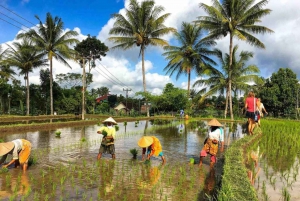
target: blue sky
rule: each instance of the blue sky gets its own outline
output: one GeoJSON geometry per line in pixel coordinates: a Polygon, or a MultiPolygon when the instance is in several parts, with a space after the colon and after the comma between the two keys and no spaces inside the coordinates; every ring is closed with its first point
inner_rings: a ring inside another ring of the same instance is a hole
{"type": "MultiPolygon", "coordinates": [[[[124,12],[124,8],[128,5],[129,0],[91,0],[87,1],[73,0],[55,0],[51,1],[41,0],[1,0],[0,4],[16,13],[32,23],[30,23],[22,19],[0,6],[0,44],[11,43],[21,29],[31,28],[39,21],[33,16],[38,15],[43,22],[48,11],[54,16],[60,17],[64,23],[65,29],[76,30],[79,34],[78,39],[82,40],[86,38],[88,34],[95,36],[103,42],[110,48],[114,45],[107,41],[108,33],[113,24],[110,14],[124,12]],[[20,28],[17,28],[8,23],[1,20],[2,19],[9,21],[20,28]],[[6,17],[8,16],[22,23],[21,25],[6,17]]],[[[266,35],[254,35],[258,38],[265,44],[266,48],[262,50],[235,39],[233,44],[238,44],[240,50],[254,51],[254,55],[249,64],[256,64],[261,69],[261,76],[265,77],[269,77],[281,67],[290,67],[300,78],[300,60],[298,55],[299,50],[300,38],[297,34],[300,30],[300,15],[297,10],[300,6],[300,1],[296,0],[270,0],[266,7],[272,10],[271,14],[262,19],[262,25],[266,26],[275,31],[275,33],[266,35]]],[[[135,92],[142,90],[141,58],[138,57],[138,47],[128,51],[116,50],[108,52],[101,62],[97,62],[97,67],[91,72],[94,76],[94,84],[91,86],[95,88],[103,86],[109,87],[112,93],[125,95],[123,88],[127,87],[132,89],[129,95],[133,96],[135,92]],[[107,77],[120,80],[122,83],[112,83],[107,77]],[[113,78],[110,73],[114,75],[113,78]]],[[[170,77],[162,70],[167,64],[162,55],[163,52],[162,48],[153,47],[149,47],[146,52],[145,58],[147,72],[146,73],[147,88],[151,93],[160,94],[165,84],[170,82],[178,87],[187,89],[187,76],[181,76],[179,80],[175,81],[175,75],[170,77]]],[[[171,14],[166,23],[167,26],[173,27],[179,30],[181,25],[182,21],[191,22],[201,15],[206,15],[203,10],[198,7],[200,2],[210,4],[211,0],[156,0],[157,4],[164,6],[166,12],[171,14]]],[[[65,73],[72,72],[81,73],[81,69],[76,62],[70,61],[73,70],[71,70],[59,63],[54,62],[54,78],[56,73],[65,73]]],[[[217,41],[216,47],[227,53],[229,44],[228,37],[217,41]]],[[[39,84],[39,69],[30,74],[30,82],[39,84]]],[[[174,41],[172,35],[168,35],[164,38],[171,43],[174,41]]],[[[193,74],[192,77],[192,83],[198,78],[193,74]]]]}

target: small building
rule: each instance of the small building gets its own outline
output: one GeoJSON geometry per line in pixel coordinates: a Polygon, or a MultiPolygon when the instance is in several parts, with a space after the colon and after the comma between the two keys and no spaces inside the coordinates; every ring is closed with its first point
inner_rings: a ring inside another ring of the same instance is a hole
{"type": "Polygon", "coordinates": [[[125,113],[129,111],[128,107],[127,109],[126,107],[122,102],[120,103],[115,107],[114,106],[114,110],[118,113],[125,113]]]}

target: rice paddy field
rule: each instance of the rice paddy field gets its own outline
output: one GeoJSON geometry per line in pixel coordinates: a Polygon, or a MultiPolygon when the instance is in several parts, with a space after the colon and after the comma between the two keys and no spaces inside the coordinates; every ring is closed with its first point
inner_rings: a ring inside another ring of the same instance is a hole
{"type": "MultiPolygon", "coordinates": [[[[117,138],[115,142],[116,152],[116,159],[112,160],[110,155],[104,153],[101,161],[96,159],[101,141],[102,135],[96,133],[101,125],[62,128],[58,130],[53,130],[6,134],[0,134],[0,138],[6,142],[19,138],[28,139],[32,144],[32,164],[25,173],[19,168],[10,167],[8,171],[1,170],[0,177],[0,194],[1,200],[102,200],[120,201],[165,200],[211,200],[214,190],[220,179],[220,173],[217,168],[222,160],[218,160],[214,171],[209,169],[209,158],[205,159],[203,168],[198,168],[199,153],[203,146],[203,142],[207,133],[206,121],[191,121],[155,120],[151,121],[118,122],[117,138]],[[160,158],[152,157],[150,165],[141,160],[141,149],[137,146],[137,142],[142,135],[153,135],[160,139],[167,162],[163,166],[160,158]],[[133,147],[139,150],[137,159],[133,159],[130,151],[133,147]]],[[[244,130],[240,124],[234,124],[233,128],[229,130],[226,124],[225,141],[226,148],[234,141],[243,137],[244,130]]],[[[217,157],[221,159],[224,153],[219,152],[217,157]]],[[[262,177],[259,185],[262,186],[262,177]]],[[[260,165],[264,162],[260,159],[260,165]]]]}
{"type": "Polygon", "coordinates": [[[299,122],[284,120],[276,121],[262,121],[262,137],[248,148],[248,163],[249,169],[251,169],[253,173],[253,185],[257,192],[259,200],[266,201],[289,201],[300,200],[300,195],[299,191],[300,187],[300,178],[299,171],[300,163],[299,159],[300,155],[300,131],[299,122]],[[253,158],[257,158],[258,162],[256,167],[253,158]]]}

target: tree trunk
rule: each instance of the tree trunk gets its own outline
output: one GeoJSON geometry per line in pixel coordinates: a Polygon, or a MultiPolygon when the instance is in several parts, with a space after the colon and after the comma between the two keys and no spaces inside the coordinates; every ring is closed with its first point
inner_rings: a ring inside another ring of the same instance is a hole
{"type": "MultiPolygon", "coordinates": [[[[146,82],[145,73],[144,58],[144,48],[143,44],[141,48],[142,60],[142,68],[143,82],[143,86],[145,94],[147,92],[146,89],[146,82]]],[[[146,103],[147,117],[151,116],[149,114],[148,99],[146,96],[146,103]]]]}
{"type": "Polygon", "coordinates": [[[83,70],[82,83],[82,120],[86,119],[85,118],[85,93],[86,79],[85,64],[85,59],[83,59],[83,63],[82,66],[83,70]]]}
{"type": "Polygon", "coordinates": [[[189,68],[188,71],[188,93],[187,94],[189,99],[190,95],[190,84],[191,72],[189,68]]]}
{"type": "Polygon", "coordinates": [[[26,106],[27,108],[26,115],[29,116],[30,110],[30,102],[29,87],[29,73],[25,73],[26,78],[25,82],[26,80],[26,91],[27,89],[26,93],[27,91],[26,96],[26,106]]]}
{"type": "Polygon", "coordinates": [[[52,60],[52,56],[51,54],[49,61],[50,59],[50,108],[51,112],[50,110],[50,115],[53,115],[53,83],[52,68],[52,64],[53,66],[52,60]]]}
{"type": "Polygon", "coordinates": [[[229,66],[229,75],[228,73],[229,79],[228,87],[229,89],[229,100],[230,112],[231,120],[235,119],[234,118],[233,114],[232,101],[231,91],[232,85],[232,65],[233,49],[233,36],[231,32],[230,34],[230,48],[229,53],[230,51],[230,58],[229,56],[230,61],[229,66]]]}
{"type": "Polygon", "coordinates": [[[228,87],[226,89],[226,99],[225,104],[224,117],[226,119],[228,108],[228,104],[229,100],[228,102],[229,98],[228,87]]]}

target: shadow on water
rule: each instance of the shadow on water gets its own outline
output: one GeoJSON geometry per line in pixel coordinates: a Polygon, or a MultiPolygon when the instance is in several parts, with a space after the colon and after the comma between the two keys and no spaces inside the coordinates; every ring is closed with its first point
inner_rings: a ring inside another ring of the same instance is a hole
{"type": "MultiPolygon", "coordinates": [[[[19,138],[25,138],[32,142],[32,155],[37,158],[38,163],[30,167],[24,176],[22,170],[11,167],[8,173],[0,175],[1,185],[0,190],[3,200],[9,200],[11,196],[17,200],[38,200],[42,199],[55,200],[150,200],[205,200],[205,194],[211,195],[220,175],[221,159],[218,160],[215,171],[209,171],[209,159],[204,159],[203,169],[198,169],[199,153],[203,146],[204,140],[207,134],[206,121],[193,122],[189,121],[150,122],[146,121],[139,121],[139,123],[133,122],[127,122],[126,131],[123,122],[118,122],[120,129],[117,133],[117,137],[115,143],[117,159],[113,161],[110,154],[104,154],[100,161],[96,160],[102,136],[96,133],[100,126],[96,125],[81,127],[69,127],[58,129],[62,132],[59,138],[55,136],[55,130],[20,133],[0,136],[5,141],[10,141],[19,138]],[[137,142],[142,135],[154,135],[160,140],[167,163],[162,166],[160,157],[153,157],[150,164],[145,164],[141,159],[141,148],[138,147],[137,142]],[[131,148],[136,148],[140,151],[137,160],[133,160],[130,152],[131,148]],[[190,159],[194,159],[195,164],[190,164],[190,159]],[[17,188],[12,182],[17,180],[17,188]]],[[[230,142],[238,137],[233,138],[226,124],[226,138],[225,145],[229,146],[230,142]]],[[[236,124],[236,136],[242,137],[241,125],[236,124]]],[[[221,158],[223,153],[218,153],[218,158],[221,158]]]]}

